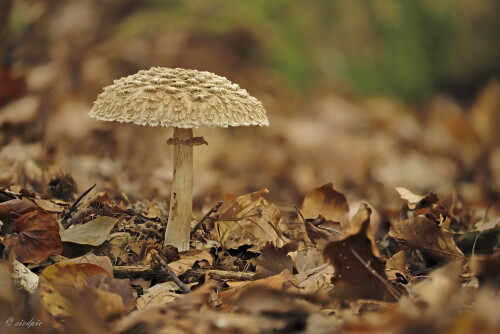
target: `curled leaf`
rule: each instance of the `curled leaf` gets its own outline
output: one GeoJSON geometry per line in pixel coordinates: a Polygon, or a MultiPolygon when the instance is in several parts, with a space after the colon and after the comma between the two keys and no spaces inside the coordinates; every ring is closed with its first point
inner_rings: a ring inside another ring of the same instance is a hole
{"type": "Polygon", "coordinates": [[[349,223],[349,208],[345,196],[334,189],[332,183],[328,183],[318,188],[313,189],[305,198],[301,210],[302,213],[305,218],[312,218],[321,215],[327,220],[331,220],[335,222],[339,222],[344,229],[349,223]]]}

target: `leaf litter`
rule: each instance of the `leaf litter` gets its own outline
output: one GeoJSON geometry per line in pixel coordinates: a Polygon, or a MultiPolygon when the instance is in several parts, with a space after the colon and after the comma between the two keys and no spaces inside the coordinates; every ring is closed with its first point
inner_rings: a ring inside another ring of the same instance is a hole
{"type": "MultiPolygon", "coordinates": [[[[497,128],[500,90],[498,80],[492,79],[468,109],[445,95],[433,96],[420,111],[387,97],[362,99],[338,93],[315,93],[306,104],[295,103],[263,68],[249,70],[241,58],[214,67],[247,80],[245,88],[265,98],[272,126],[269,131],[247,130],[223,133],[206,130],[211,158],[201,154],[197,171],[191,251],[178,253],[161,245],[167,220],[171,162],[167,157],[163,130],[102,125],[87,120],[87,113],[99,89],[127,72],[150,65],[144,58],[124,57],[115,40],[92,41],[81,54],[81,40],[72,35],[78,22],[56,20],[71,11],[81,12],[86,30],[109,29],[92,2],[65,5],[41,21],[67,25],[51,42],[51,60],[40,60],[20,76],[15,88],[19,95],[0,96],[0,218],[3,259],[0,268],[0,316],[43,320],[42,328],[30,328],[28,332],[89,333],[357,333],[361,332],[408,333],[499,333],[500,270],[498,188],[500,184],[500,143],[497,128]],[[171,278],[151,250],[155,250],[191,292],[185,293],[171,278]],[[96,183],[97,187],[78,202],[74,198],[96,183]],[[301,217],[291,205],[299,202],[301,217]],[[265,85],[256,77],[268,77],[265,85]]],[[[181,51],[179,66],[204,66],[188,48],[193,37],[188,31],[153,31],[146,37],[137,35],[136,42],[150,52],[172,43],[181,51]]],[[[227,59],[228,50],[209,40],[209,50],[215,59],[227,59]]],[[[121,5],[112,5],[108,10],[118,17],[121,5]]],[[[33,20],[33,32],[46,27],[33,20]]]]}
{"type": "MultiPolygon", "coordinates": [[[[312,333],[319,327],[329,331],[349,333],[363,326],[371,331],[380,330],[382,325],[371,316],[384,315],[384,327],[391,333],[417,327],[416,318],[422,318],[436,330],[458,326],[467,313],[469,329],[483,328],[487,331],[495,327],[496,321],[488,313],[477,320],[476,302],[493,303],[483,292],[498,288],[497,252],[486,256],[474,255],[470,261],[454,241],[459,234],[443,227],[443,217],[456,221],[465,217],[463,213],[456,216],[435,194],[420,196],[398,188],[404,200],[399,216],[389,215],[390,227],[382,239],[375,240],[375,226],[371,226],[372,208],[362,202],[356,214],[350,214],[345,196],[333,190],[331,183],[312,190],[304,199],[305,203],[294,219],[307,234],[307,238],[288,239],[282,232],[283,220],[278,209],[264,198],[268,191],[264,190],[237,197],[227,202],[203,224],[204,238],[193,242],[199,248],[176,254],[163,247],[160,236],[164,229],[152,218],[126,207],[120,210],[109,210],[116,205],[103,193],[80,208],[93,207],[82,222],[67,229],[59,226],[67,212],[55,210],[50,213],[39,207],[37,202],[10,200],[4,204],[3,219],[17,220],[15,233],[4,236],[5,247],[21,262],[13,261],[12,284],[18,284],[29,293],[38,290],[41,307],[37,314],[51,323],[51,327],[58,332],[68,327],[68,321],[81,330],[96,328],[107,331],[119,328],[125,332],[138,325],[148,329],[185,330],[196,323],[196,332],[202,328],[223,332],[228,329],[251,333],[267,330],[312,333]],[[36,247],[36,256],[16,251],[16,244],[30,245],[25,236],[20,239],[30,225],[49,228],[33,235],[46,237],[57,231],[62,244],[81,244],[87,254],[67,259],[67,249],[36,247]],[[147,249],[157,249],[175,275],[187,284],[192,292],[186,294],[166,273],[147,249]],[[149,224],[160,232],[158,238],[137,227],[149,224]],[[92,309],[83,322],[78,313],[84,311],[83,307],[92,309]],[[225,260],[243,265],[226,270],[225,260]],[[450,299],[461,303],[466,309],[447,303],[450,299]],[[245,272],[254,273],[251,280],[240,275],[245,272]],[[446,316],[446,321],[435,317],[438,312],[446,316]],[[315,218],[303,218],[304,211],[315,218]],[[322,214],[342,222],[327,220],[322,214]],[[256,321],[252,330],[245,327],[256,321]],[[138,244],[142,244],[143,250],[137,251],[138,244]],[[34,273],[21,263],[30,265],[34,273]],[[239,237],[248,235],[242,242],[239,237]]],[[[479,232],[495,229],[499,222],[495,219],[490,223],[480,225],[479,232]]]]}

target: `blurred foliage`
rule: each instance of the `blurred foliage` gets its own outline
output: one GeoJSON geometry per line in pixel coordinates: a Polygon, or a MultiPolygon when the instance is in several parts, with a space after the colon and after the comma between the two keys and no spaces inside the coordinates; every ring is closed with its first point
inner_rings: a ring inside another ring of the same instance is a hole
{"type": "MultiPolygon", "coordinates": [[[[118,5],[110,1],[98,1],[99,6],[119,8],[120,19],[110,21],[114,25],[109,33],[112,39],[124,41],[166,31],[179,31],[198,36],[227,36],[236,30],[249,32],[257,43],[251,54],[255,63],[279,74],[295,89],[305,94],[320,86],[341,85],[365,94],[393,94],[410,101],[420,101],[433,91],[442,90],[460,96],[466,94],[473,96],[489,78],[500,75],[500,46],[498,42],[500,2],[496,0],[422,0],[416,1],[394,0],[377,1],[363,0],[312,0],[308,1],[268,0],[237,1],[231,0],[153,0],[138,2],[126,0],[118,5]]],[[[18,35],[31,19],[18,10],[11,19],[11,31],[18,35]]],[[[37,16],[33,11],[28,15],[37,16]]]]}

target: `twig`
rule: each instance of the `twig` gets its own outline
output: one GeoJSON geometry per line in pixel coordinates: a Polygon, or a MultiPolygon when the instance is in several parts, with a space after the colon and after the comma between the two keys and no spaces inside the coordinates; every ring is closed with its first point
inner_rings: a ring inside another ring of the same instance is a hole
{"type": "Polygon", "coordinates": [[[71,216],[71,214],[75,211],[78,204],[89,192],[93,190],[96,185],[95,183],[93,186],[92,186],[79,196],[75,201],[68,211],[64,218],[62,223],[64,227],[66,220],[68,220],[71,216]]]}
{"type": "Polygon", "coordinates": [[[63,227],[67,229],[68,227],[72,225],[82,217],[93,212],[94,210],[94,208],[90,207],[88,207],[86,208],[75,213],[75,214],[65,221],[62,222],[63,227]]]}
{"type": "MultiPolygon", "coordinates": [[[[229,271],[209,269],[194,268],[187,271],[182,275],[196,278],[205,275],[205,274],[217,277],[224,280],[243,281],[253,280],[255,274],[254,272],[236,271],[229,271]]],[[[113,272],[115,277],[125,278],[136,277],[165,277],[166,273],[153,270],[150,265],[136,265],[132,266],[113,266],[113,272]]]]}
{"type": "Polygon", "coordinates": [[[150,252],[160,263],[168,275],[184,293],[188,293],[190,292],[190,288],[181,281],[168,265],[166,261],[161,257],[155,249],[151,249],[150,252]]]}
{"type": "Polygon", "coordinates": [[[352,248],[350,248],[350,249],[353,254],[370,272],[380,281],[385,285],[390,293],[399,301],[400,297],[396,292],[392,285],[377,272],[370,266],[370,264],[363,260],[361,256],[352,248]]]}
{"type": "Polygon", "coordinates": [[[209,217],[211,214],[217,212],[223,203],[224,202],[220,201],[214,205],[204,216],[193,228],[191,232],[192,233],[193,233],[202,225],[205,220],[210,218],[212,217],[209,217]]]}

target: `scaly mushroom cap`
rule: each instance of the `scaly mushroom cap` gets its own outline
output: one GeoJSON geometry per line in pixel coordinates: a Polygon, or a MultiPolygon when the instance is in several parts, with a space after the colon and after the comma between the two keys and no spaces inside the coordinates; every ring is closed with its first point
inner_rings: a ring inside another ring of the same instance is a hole
{"type": "Polygon", "coordinates": [[[88,116],[101,120],[109,121],[128,122],[142,125],[175,127],[182,128],[196,128],[201,125],[224,127],[257,125],[264,126],[269,125],[262,103],[248,94],[246,90],[231,82],[225,78],[209,72],[177,68],[173,69],[158,67],[154,67],[148,70],[142,70],[135,74],[114,81],[112,85],[105,87],[103,92],[99,95],[88,116]]]}

